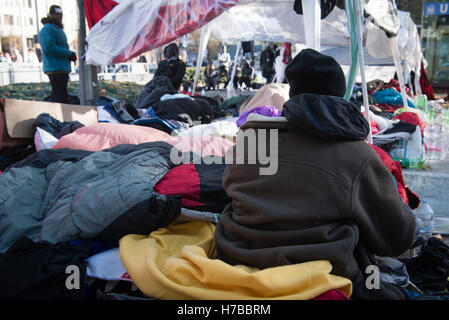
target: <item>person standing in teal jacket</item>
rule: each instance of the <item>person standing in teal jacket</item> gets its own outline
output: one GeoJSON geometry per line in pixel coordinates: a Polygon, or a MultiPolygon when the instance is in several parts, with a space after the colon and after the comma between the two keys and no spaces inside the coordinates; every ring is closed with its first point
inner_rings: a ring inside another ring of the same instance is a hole
{"type": "Polygon", "coordinates": [[[67,91],[67,87],[71,70],[71,61],[76,61],[77,57],[75,52],[69,50],[67,39],[62,22],[63,13],[61,7],[53,4],[50,8],[48,16],[42,19],[41,21],[44,26],[39,34],[39,42],[42,50],[43,58],[43,70],[48,76],[50,80],[52,91],[51,95],[52,101],[57,102],[64,103],[68,101],[69,96],[67,91]]]}

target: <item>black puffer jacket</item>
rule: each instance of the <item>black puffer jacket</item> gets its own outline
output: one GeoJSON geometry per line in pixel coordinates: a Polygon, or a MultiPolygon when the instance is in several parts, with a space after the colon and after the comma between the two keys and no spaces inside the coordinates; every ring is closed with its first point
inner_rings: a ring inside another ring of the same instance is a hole
{"type": "Polygon", "coordinates": [[[186,66],[184,62],[178,58],[176,59],[168,60],[164,60],[160,62],[157,69],[155,73],[155,77],[158,76],[165,76],[169,78],[172,84],[176,91],[178,91],[182,82],[184,76],[186,71],[186,66]]]}
{"type": "Polygon", "coordinates": [[[173,87],[172,83],[168,77],[164,76],[155,76],[151,81],[147,83],[137,99],[135,104],[135,108],[141,109],[150,107],[154,104],[158,102],[163,95],[168,94],[173,94],[178,91],[173,87]]]}

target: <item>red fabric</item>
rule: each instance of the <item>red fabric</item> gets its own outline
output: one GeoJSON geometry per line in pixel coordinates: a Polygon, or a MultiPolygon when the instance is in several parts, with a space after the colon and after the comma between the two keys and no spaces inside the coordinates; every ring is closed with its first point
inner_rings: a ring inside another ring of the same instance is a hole
{"type": "Polygon", "coordinates": [[[214,0],[190,0],[186,3],[184,2],[160,7],[155,19],[148,23],[130,45],[120,54],[113,59],[113,63],[117,63],[124,62],[152,49],[162,46],[170,42],[203,26],[239,2],[238,0],[230,0],[225,3],[223,2],[219,4],[214,0]],[[193,15],[196,19],[191,19],[193,15]]]}
{"type": "Polygon", "coordinates": [[[426,95],[429,100],[436,100],[433,89],[427,76],[427,73],[424,67],[423,61],[421,64],[421,71],[420,78],[419,80],[422,92],[422,93],[426,95]]]}
{"type": "Polygon", "coordinates": [[[346,294],[339,290],[335,289],[334,289],[320,295],[312,300],[348,300],[348,298],[346,295],[346,294]]]}
{"type": "Polygon", "coordinates": [[[402,108],[404,106],[400,105],[391,105],[383,103],[377,103],[376,106],[377,106],[382,109],[382,110],[386,112],[393,113],[398,109],[402,108]]]}
{"type": "Polygon", "coordinates": [[[112,0],[84,0],[84,5],[85,13],[89,28],[91,28],[99,21],[110,11],[115,7],[118,3],[112,0]]]}
{"type": "Polygon", "coordinates": [[[383,163],[387,168],[389,172],[393,174],[396,180],[399,194],[400,196],[406,204],[409,204],[408,198],[406,190],[405,182],[403,178],[402,169],[399,161],[394,161],[387,152],[376,146],[370,144],[371,148],[372,146],[381,159],[383,163]]]}
{"type": "Polygon", "coordinates": [[[286,42],[282,44],[285,49],[283,55],[282,63],[287,64],[292,60],[291,49],[291,45],[293,45],[289,42],[286,42]]]}
{"type": "MultiPolygon", "coordinates": [[[[373,135],[378,133],[380,130],[377,124],[374,120],[370,119],[371,129],[373,135]]],[[[362,114],[365,116],[365,112],[363,110],[362,114]]],[[[365,118],[366,120],[366,117],[365,118]]]]}
{"type": "MultiPolygon", "coordinates": [[[[185,94],[191,96],[192,96],[192,93],[193,92],[184,91],[180,91],[180,93],[185,94]]],[[[203,96],[201,94],[197,93],[194,95],[193,96],[203,96]]]]}
{"type": "Polygon", "coordinates": [[[394,119],[403,120],[401,121],[415,125],[419,125],[421,129],[422,136],[424,136],[424,129],[426,125],[424,121],[422,121],[420,117],[416,113],[412,112],[403,112],[393,118],[394,119]]]}
{"type": "Polygon", "coordinates": [[[172,169],[155,185],[154,190],[157,193],[169,196],[172,195],[182,195],[182,206],[187,207],[195,207],[203,205],[200,201],[200,181],[198,173],[194,164],[186,164],[177,166],[172,169]]]}
{"type": "MultiPolygon", "coordinates": [[[[400,87],[400,86],[399,82],[395,79],[391,79],[389,83],[384,86],[385,90],[387,88],[392,88],[396,90],[397,92],[401,92],[400,87]]],[[[408,95],[410,91],[410,89],[406,86],[405,86],[405,90],[408,95]]]]}

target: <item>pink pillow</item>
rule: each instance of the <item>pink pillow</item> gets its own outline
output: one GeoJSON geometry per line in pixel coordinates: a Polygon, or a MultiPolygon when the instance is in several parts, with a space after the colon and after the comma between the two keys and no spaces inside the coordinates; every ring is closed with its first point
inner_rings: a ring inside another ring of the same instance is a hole
{"type": "Polygon", "coordinates": [[[162,131],[149,127],[135,125],[106,123],[99,123],[80,128],[73,132],[62,137],[56,144],[53,149],[67,148],[76,150],[99,151],[121,144],[138,144],[147,142],[164,141],[175,146],[182,152],[187,152],[191,151],[204,155],[208,155],[223,156],[229,147],[233,146],[235,143],[227,139],[213,136],[177,137],[173,137],[162,131]]]}
{"type": "Polygon", "coordinates": [[[170,135],[162,131],[153,128],[141,126],[125,124],[102,123],[98,123],[80,128],[73,132],[62,137],[52,149],[66,148],[78,150],[97,151],[109,148],[121,144],[138,144],[147,142],[162,141],[170,139],[170,135]]]}

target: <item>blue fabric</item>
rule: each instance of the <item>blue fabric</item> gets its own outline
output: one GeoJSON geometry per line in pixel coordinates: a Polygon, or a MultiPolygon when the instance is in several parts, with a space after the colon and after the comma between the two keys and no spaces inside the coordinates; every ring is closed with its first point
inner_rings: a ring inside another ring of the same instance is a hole
{"type": "Polygon", "coordinates": [[[121,123],[125,124],[129,124],[133,122],[130,121],[127,121],[123,119],[123,118],[119,116],[117,112],[113,106],[113,102],[111,102],[102,107],[104,110],[111,114],[111,116],[121,123]]]}
{"type": "Polygon", "coordinates": [[[151,107],[149,107],[145,113],[143,117],[144,118],[157,118],[156,114],[153,108],[151,107]]]}
{"type": "Polygon", "coordinates": [[[100,96],[99,96],[96,101],[96,106],[103,106],[109,104],[111,104],[117,101],[117,100],[109,98],[110,97],[100,96]]]}
{"type": "Polygon", "coordinates": [[[43,54],[43,68],[44,72],[71,72],[71,65],[69,57],[76,53],[68,49],[69,48],[64,30],[52,23],[46,23],[39,33],[39,41],[43,54]]]}
{"type": "Polygon", "coordinates": [[[67,243],[71,246],[75,246],[85,244],[89,244],[89,253],[88,257],[92,256],[111,249],[115,248],[119,246],[119,244],[115,242],[110,242],[90,241],[85,241],[79,240],[81,241],[70,241],[67,243]]]}
{"type": "MultiPolygon", "coordinates": [[[[383,103],[391,105],[404,105],[401,93],[400,93],[393,89],[389,88],[384,90],[378,91],[373,94],[373,97],[376,99],[377,103],[383,103]]],[[[407,100],[408,106],[413,108],[417,108],[416,107],[408,98],[407,100]]]]}
{"type": "Polygon", "coordinates": [[[154,124],[158,123],[166,127],[171,131],[179,129],[184,127],[184,125],[178,121],[174,120],[161,119],[157,116],[155,111],[154,111],[153,107],[149,107],[141,118],[137,119],[133,122],[136,125],[146,126],[150,126],[150,127],[154,124]]]}
{"type": "Polygon", "coordinates": [[[414,299],[412,298],[420,297],[421,295],[421,294],[405,289],[403,290],[405,290],[407,294],[409,299],[414,299]]]}
{"type": "Polygon", "coordinates": [[[149,126],[151,127],[152,124],[159,123],[165,126],[171,130],[174,130],[182,128],[183,126],[179,124],[179,122],[172,120],[168,120],[156,118],[141,118],[134,121],[134,125],[149,126]]]}

